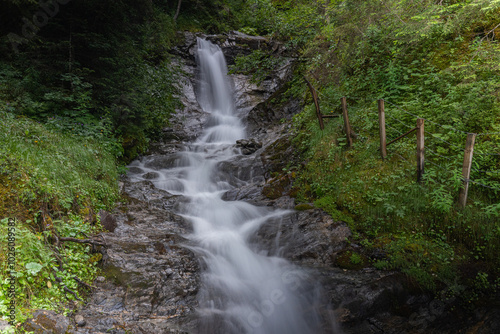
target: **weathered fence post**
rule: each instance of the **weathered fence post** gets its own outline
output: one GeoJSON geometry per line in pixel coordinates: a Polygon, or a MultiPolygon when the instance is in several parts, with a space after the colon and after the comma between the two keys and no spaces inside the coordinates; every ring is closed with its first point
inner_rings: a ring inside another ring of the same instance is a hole
{"type": "Polygon", "coordinates": [[[319,104],[317,92],[316,91],[310,82],[304,77],[304,79],[306,82],[311,92],[315,106],[316,110],[316,114],[319,122],[320,129],[323,130],[324,128],[323,118],[321,113],[319,104]]]}
{"type": "Polygon", "coordinates": [[[347,139],[347,143],[348,147],[352,147],[351,129],[350,126],[348,115],[347,106],[346,97],[342,97],[341,99],[342,109],[344,121],[344,130],[346,134],[347,139]]]}
{"type": "Polygon", "coordinates": [[[386,137],[385,116],[385,109],[384,100],[379,98],[378,103],[379,121],[380,143],[380,148],[382,159],[385,159],[387,156],[386,137]]]}
{"type": "Polygon", "coordinates": [[[464,158],[462,171],[463,183],[463,188],[461,188],[459,196],[459,205],[462,209],[466,206],[469,184],[470,173],[472,161],[474,147],[476,134],[470,133],[467,136],[466,145],[464,153],[464,158]]]}
{"type": "Polygon", "coordinates": [[[417,121],[417,127],[416,125],[417,131],[417,182],[421,182],[423,178],[424,170],[425,157],[424,138],[424,119],[422,118],[418,118],[417,121]]]}

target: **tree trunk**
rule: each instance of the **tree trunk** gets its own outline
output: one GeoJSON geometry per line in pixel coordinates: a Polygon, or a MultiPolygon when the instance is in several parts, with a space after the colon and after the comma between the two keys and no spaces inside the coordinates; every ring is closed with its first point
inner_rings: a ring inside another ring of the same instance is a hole
{"type": "Polygon", "coordinates": [[[174,22],[176,21],[180,12],[180,8],[181,6],[182,0],[178,0],[177,9],[175,14],[173,18],[174,22]]]}

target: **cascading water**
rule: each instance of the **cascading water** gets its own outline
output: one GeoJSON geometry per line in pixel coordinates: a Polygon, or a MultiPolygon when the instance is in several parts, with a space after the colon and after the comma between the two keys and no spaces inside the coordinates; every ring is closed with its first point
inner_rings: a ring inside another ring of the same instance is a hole
{"type": "MultiPolygon", "coordinates": [[[[275,222],[290,212],[254,206],[240,201],[227,202],[221,199],[223,193],[232,188],[229,176],[216,168],[218,164],[236,157],[241,152],[234,148],[235,141],[245,137],[245,129],[236,112],[231,86],[227,78],[227,68],[223,53],[219,47],[205,40],[198,39],[198,60],[200,76],[200,87],[197,95],[200,104],[210,117],[205,129],[197,141],[188,145],[186,150],[173,156],[166,168],[160,171],[161,177],[153,181],[155,186],[171,193],[184,196],[186,200],[178,212],[192,222],[194,232],[189,237],[194,243],[193,249],[199,256],[203,264],[202,283],[199,294],[199,311],[200,319],[198,331],[202,333],[236,333],[297,334],[333,332],[332,326],[325,327],[318,311],[318,291],[308,274],[282,258],[269,256],[248,241],[262,224],[275,222]]],[[[148,171],[144,163],[137,163],[143,170],[148,171]]]]}

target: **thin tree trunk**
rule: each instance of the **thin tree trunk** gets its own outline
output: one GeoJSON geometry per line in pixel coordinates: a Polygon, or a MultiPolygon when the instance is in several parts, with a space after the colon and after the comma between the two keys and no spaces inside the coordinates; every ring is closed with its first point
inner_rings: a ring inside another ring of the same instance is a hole
{"type": "Polygon", "coordinates": [[[176,12],[173,18],[174,21],[176,21],[180,12],[180,8],[181,6],[182,0],[178,0],[178,3],[176,12]]]}

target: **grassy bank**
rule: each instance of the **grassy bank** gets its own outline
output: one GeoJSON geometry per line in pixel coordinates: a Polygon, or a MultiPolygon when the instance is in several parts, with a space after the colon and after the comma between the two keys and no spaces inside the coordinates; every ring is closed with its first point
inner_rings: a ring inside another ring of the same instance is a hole
{"type": "MultiPolygon", "coordinates": [[[[348,222],[355,233],[352,242],[364,245],[363,254],[370,258],[372,264],[381,269],[399,269],[406,273],[427,289],[435,291],[446,287],[453,295],[460,294],[467,299],[478,300],[480,293],[487,294],[498,287],[500,232],[498,197],[471,186],[468,206],[462,210],[457,207],[458,191],[462,181],[453,179],[454,172],[450,167],[448,176],[444,170],[429,167],[422,184],[416,183],[415,139],[407,139],[390,148],[388,158],[383,161],[380,156],[378,136],[368,130],[358,131],[353,147],[348,150],[342,128],[342,120],[328,120],[324,131],[320,131],[312,105],[295,118],[296,133],[295,144],[307,163],[302,167],[296,166],[297,175],[294,185],[300,190],[296,200],[312,203],[330,213],[334,218],[348,222]],[[466,297],[466,287],[480,285],[482,290],[466,297]]],[[[376,107],[352,108],[351,122],[355,124],[365,119],[377,124],[370,116],[376,107]]]]}
{"type": "MultiPolygon", "coordinates": [[[[348,148],[342,118],[326,120],[325,131],[320,131],[311,99],[303,112],[295,117],[295,145],[305,165],[291,165],[286,169],[295,171],[299,201],[312,202],[338,219],[348,222],[355,233],[352,242],[364,246],[363,256],[377,268],[401,270],[429,291],[445,291],[447,295],[461,298],[465,305],[486,299],[499,289],[500,211],[500,111],[498,65],[500,61],[497,21],[500,5],[493,1],[445,1],[438,4],[428,1],[417,3],[386,1],[382,7],[375,1],[345,1],[323,6],[323,20],[315,36],[305,43],[301,53],[306,59],[302,72],[318,90],[323,113],[340,113],[340,98],[346,95],[351,125],[356,136],[353,147],[348,148]],[[377,106],[378,98],[386,99],[386,118],[388,141],[415,127],[417,117],[425,118],[426,135],[426,163],[423,183],[416,183],[416,142],[414,134],[391,145],[386,160],[380,158],[377,106]],[[464,210],[458,207],[458,196],[462,183],[461,171],[467,133],[478,133],[473,160],[468,204],[464,210]]],[[[302,95],[311,98],[303,83],[302,95]]]]}
{"type": "Polygon", "coordinates": [[[12,298],[8,295],[10,270],[7,250],[8,238],[8,217],[15,220],[14,232],[16,248],[14,265],[15,279],[16,321],[22,322],[32,310],[43,308],[66,312],[70,301],[84,297],[87,291],[84,283],[91,284],[98,270],[97,265],[101,255],[93,252],[91,245],[57,241],[56,237],[86,238],[101,230],[96,214],[101,209],[111,208],[118,197],[117,179],[118,175],[116,162],[111,142],[104,137],[91,139],[84,136],[63,134],[50,124],[41,124],[27,118],[14,115],[8,111],[9,105],[3,101],[0,108],[0,230],[0,267],[0,280],[2,287],[0,294],[0,315],[5,319],[8,313],[8,306],[12,298]],[[75,277],[84,282],[79,284],[75,277]],[[69,293],[65,287],[76,294],[69,293]]]}

